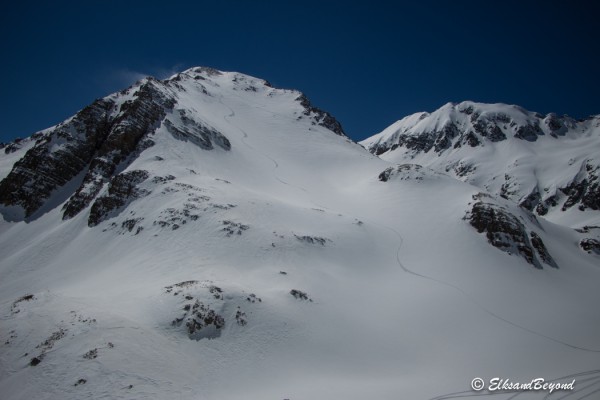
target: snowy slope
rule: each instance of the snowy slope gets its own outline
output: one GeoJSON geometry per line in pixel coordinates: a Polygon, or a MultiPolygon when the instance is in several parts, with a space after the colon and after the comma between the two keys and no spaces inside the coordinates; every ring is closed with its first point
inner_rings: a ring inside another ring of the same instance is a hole
{"type": "MultiPolygon", "coordinates": [[[[165,81],[148,81],[105,99],[107,128],[95,134],[109,145],[98,145],[78,171],[61,176],[62,157],[70,157],[69,148],[88,148],[85,121],[94,120],[76,116],[70,121],[83,121],[81,132],[67,123],[46,133],[48,140],[36,146],[57,146],[63,153],[35,150],[48,159],[38,172],[65,183],[38,191],[44,202],[25,201],[37,186],[25,183],[23,195],[4,196],[0,229],[0,392],[3,398],[79,399],[83,398],[172,399],[365,399],[429,399],[464,391],[468,397],[472,378],[500,376],[523,380],[541,376],[551,379],[582,372],[596,385],[600,380],[600,322],[598,282],[600,255],[583,251],[578,242],[586,235],[536,217],[509,201],[442,173],[414,165],[396,166],[371,154],[344,136],[332,117],[311,106],[299,92],[273,88],[264,81],[241,74],[194,67],[165,81]],[[554,262],[547,262],[534,244],[538,237],[554,262]],[[127,139],[137,133],[139,141],[129,146],[127,139]],[[131,107],[154,112],[131,114],[131,107]],[[526,259],[531,253],[538,264],[526,259]]],[[[15,165],[0,186],[9,189],[19,179],[34,179],[25,154],[20,165],[7,159],[6,166],[15,165]]],[[[578,389],[581,397],[595,390],[582,384],[578,389]]]]}
{"type": "Polygon", "coordinates": [[[422,164],[512,200],[534,212],[558,223],[574,227],[600,224],[600,130],[600,115],[581,121],[576,121],[568,117],[559,117],[554,114],[542,115],[527,111],[517,106],[463,102],[458,104],[449,103],[432,113],[419,113],[403,118],[380,133],[363,141],[362,145],[385,160],[399,163],[408,162],[422,164]]]}

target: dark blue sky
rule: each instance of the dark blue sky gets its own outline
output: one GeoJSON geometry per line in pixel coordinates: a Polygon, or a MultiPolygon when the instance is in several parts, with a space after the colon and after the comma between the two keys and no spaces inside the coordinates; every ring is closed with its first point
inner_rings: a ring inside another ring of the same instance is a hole
{"type": "Polygon", "coordinates": [[[517,104],[533,111],[566,114],[579,118],[600,113],[600,88],[598,8],[589,1],[536,2],[518,1],[477,2],[455,1],[328,1],[314,2],[262,1],[90,1],[14,2],[4,5],[0,14],[0,95],[0,142],[22,137],[59,122],[98,98],[125,87],[146,73],[160,78],[192,66],[203,65],[253,75],[270,81],[275,86],[303,90],[314,104],[336,115],[352,138],[361,139],[376,133],[405,115],[420,111],[432,111],[449,101],[468,100],[517,104]]]}

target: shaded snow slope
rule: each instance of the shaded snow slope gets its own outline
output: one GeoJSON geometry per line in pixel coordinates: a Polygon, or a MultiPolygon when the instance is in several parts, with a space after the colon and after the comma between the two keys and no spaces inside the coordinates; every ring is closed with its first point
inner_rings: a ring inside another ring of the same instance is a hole
{"type": "MultiPolygon", "coordinates": [[[[473,377],[507,376],[524,380],[543,375],[549,379],[587,371],[597,383],[600,352],[599,255],[581,250],[579,241],[597,231],[577,232],[535,216],[505,199],[427,167],[393,164],[369,153],[340,133],[328,114],[307,105],[299,92],[272,88],[263,81],[245,75],[198,68],[152,84],[173,101],[139,137],[153,144],[136,148],[114,166],[91,173],[93,160],[108,160],[98,149],[82,168],[79,185],[66,183],[51,193],[66,192],[27,217],[14,211],[24,199],[5,205],[0,226],[0,391],[4,398],[251,399],[365,399],[430,398],[467,390],[473,377]],[[65,219],[65,205],[88,185],[96,185],[80,211],[65,219]],[[545,262],[538,242],[553,259],[545,262]]],[[[135,96],[135,88],[120,96],[135,96]]]]}

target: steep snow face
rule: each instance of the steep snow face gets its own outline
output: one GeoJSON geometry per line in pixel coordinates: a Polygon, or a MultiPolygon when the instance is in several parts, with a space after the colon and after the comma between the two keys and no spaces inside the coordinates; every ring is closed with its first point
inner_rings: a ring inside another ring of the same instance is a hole
{"type": "MultiPolygon", "coordinates": [[[[576,231],[540,219],[509,201],[445,174],[414,164],[396,165],[374,156],[344,136],[332,116],[312,106],[299,92],[272,88],[262,80],[236,73],[194,67],[165,81],[148,80],[100,101],[108,105],[99,142],[74,178],[58,180],[35,211],[25,213],[27,195],[38,188],[34,176],[54,177],[61,164],[53,147],[76,116],[51,130],[19,159],[0,185],[15,189],[4,197],[0,228],[0,391],[5,399],[36,398],[225,399],[254,398],[305,399],[428,398],[469,391],[473,377],[504,376],[523,380],[541,376],[554,379],[578,373],[596,382],[600,348],[598,253],[592,247],[600,232],[592,226],[576,231]],[[64,216],[74,198],[82,199],[77,212],[64,216]],[[144,83],[152,86],[151,100],[140,97],[144,83]],[[110,152],[102,150],[115,134],[119,139],[110,152]],[[21,179],[28,190],[20,194],[12,181],[21,179]]],[[[67,130],[63,148],[87,145],[88,130],[67,130]]],[[[589,393],[583,384],[578,395],[589,393]]]]}
{"type": "Polygon", "coordinates": [[[553,221],[573,227],[600,224],[600,157],[600,115],[581,121],[550,114],[545,116],[527,111],[517,106],[463,102],[458,104],[449,103],[432,113],[420,113],[409,116],[393,124],[380,133],[360,143],[370,151],[388,161],[418,163],[448,174],[516,202],[526,208],[553,221]]]}
{"type": "MultiPolygon", "coordinates": [[[[274,89],[264,81],[238,73],[224,73],[206,68],[197,68],[188,70],[165,81],[146,78],[124,91],[98,100],[68,120],[34,136],[37,142],[15,163],[16,156],[5,157],[1,165],[12,169],[0,184],[0,204],[6,206],[2,212],[6,218],[13,220],[32,220],[68,198],[63,208],[63,219],[72,218],[89,205],[118,173],[129,166],[143,150],[154,145],[154,136],[166,130],[173,138],[207,150],[215,148],[230,150],[230,141],[211,124],[215,109],[226,107],[218,97],[224,96],[238,98],[247,105],[270,110],[282,116],[287,121],[304,120],[314,126],[322,127],[344,137],[342,127],[331,115],[316,108],[300,92],[274,89]],[[205,107],[201,113],[196,110],[196,106],[205,107]]],[[[20,142],[5,146],[5,153],[9,154],[22,147],[20,142]]],[[[222,119],[215,124],[224,124],[222,119]]]]}

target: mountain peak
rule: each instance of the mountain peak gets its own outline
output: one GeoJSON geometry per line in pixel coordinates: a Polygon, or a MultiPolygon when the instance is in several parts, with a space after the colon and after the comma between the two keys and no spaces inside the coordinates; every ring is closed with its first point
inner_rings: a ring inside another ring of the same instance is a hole
{"type": "Polygon", "coordinates": [[[466,145],[471,147],[482,146],[490,142],[498,142],[513,138],[533,142],[544,136],[555,138],[578,131],[587,120],[578,122],[567,116],[559,117],[555,114],[544,115],[529,111],[519,106],[500,103],[492,104],[464,101],[460,103],[448,103],[432,113],[421,112],[403,118],[381,132],[361,142],[371,152],[378,155],[403,147],[414,153],[428,152],[432,149],[437,153],[448,152],[466,145]]]}
{"type": "Polygon", "coordinates": [[[600,198],[597,173],[600,163],[597,155],[600,150],[600,115],[579,122],[567,116],[560,117],[553,113],[545,115],[529,111],[517,105],[479,103],[470,101],[458,103],[448,103],[432,113],[417,113],[398,121],[380,133],[361,142],[366,149],[386,160],[398,163],[417,163],[451,175],[516,202],[526,208],[553,219],[567,218],[573,227],[589,218],[572,210],[600,210],[600,205],[596,199],[600,198]]]}
{"type": "Polygon", "coordinates": [[[346,137],[334,117],[314,107],[301,92],[272,88],[257,77],[196,67],[165,80],[145,79],[125,90],[100,99],[58,125],[6,146],[0,154],[0,344],[0,393],[8,400],[27,398],[237,399],[254,398],[291,399],[452,398],[473,379],[473,370],[482,376],[564,376],[596,368],[600,334],[597,316],[600,234],[593,207],[597,208],[594,131],[541,136],[534,142],[510,136],[499,114],[518,115],[518,110],[466,103],[408,117],[392,129],[398,132],[398,147],[376,158],[346,137]],[[578,231],[546,221],[523,208],[555,203],[548,216],[583,214],[587,221],[578,231]],[[507,139],[494,142],[475,129],[496,120],[507,139]],[[480,135],[480,145],[457,147],[465,127],[480,135]],[[569,151],[546,154],[554,140],[569,151]],[[513,201],[527,197],[521,208],[513,201]]]}
{"type": "Polygon", "coordinates": [[[217,149],[229,151],[231,147],[228,131],[238,132],[247,128],[231,127],[231,122],[238,114],[246,120],[282,119],[287,124],[297,125],[301,131],[309,132],[317,127],[322,134],[334,134],[345,137],[342,127],[332,115],[313,106],[306,96],[297,91],[273,88],[267,81],[237,72],[225,72],[207,67],[193,67],[162,81],[148,76],[128,88],[95,101],[72,117],[27,139],[3,146],[6,155],[22,148],[25,152],[13,155],[21,157],[3,176],[0,186],[0,199],[5,217],[10,220],[33,219],[66,200],[63,206],[63,219],[72,218],[93,203],[106,190],[110,190],[112,181],[148,148],[155,145],[158,137],[166,134],[170,138],[188,143],[206,151],[217,149]]]}

